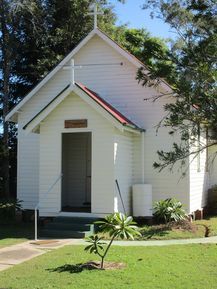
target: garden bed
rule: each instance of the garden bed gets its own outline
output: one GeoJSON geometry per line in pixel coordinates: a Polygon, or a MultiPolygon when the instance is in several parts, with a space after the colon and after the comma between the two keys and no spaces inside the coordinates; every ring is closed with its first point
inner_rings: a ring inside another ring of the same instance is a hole
{"type": "MultiPolygon", "coordinates": [[[[143,235],[136,240],[160,240],[181,239],[200,238],[212,236],[217,236],[217,217],[213,216],[202,220],[193,221],[192,223],[188,222],[183,222],[181,226],[181,224],[174,224],[174,223],[166,225],[167,224],[153,225],[140,225],[140,230],[143,235]]],[[[106,239],[110,239],[109,234],[99,234],[106,239]]]]}
{"type": "Polygon", "coordinates": [[[34,233],[34,224],[32,223],[20,223],[18,224],[0,224],[0,248],[7,246],[17,244],[26,241],[30,239],[33,239],[34,233]]]}

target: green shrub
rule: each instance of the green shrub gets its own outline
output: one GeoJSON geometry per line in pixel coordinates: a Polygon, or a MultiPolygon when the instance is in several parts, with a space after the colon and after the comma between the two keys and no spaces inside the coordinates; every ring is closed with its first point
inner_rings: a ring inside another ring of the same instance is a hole
{"type": "Polygon", "coordinates": [[[15,218],[16,211],[18,211],[22,209],[22,204],[21,206],[22,201],[15,199],[0,199],[0,220],[4,222],[11,221],[13,221],[15,218]]]}
{"type": "Polygon", "coordinates": [[[174,198],[167,198],[169,199],[161,200],[155,203],[154,208],[154,217],[155,217],[157,221],[162,222],[162,221],[166,223],[171,222],[178,222],[183,220],[186,219],[186,215],[187,216],[185,211],[183,208],[182,203],[174,198]]]}
{"type": "Polygon", "coordinates": [[[105,268],[104,267],[104,260],[115,238],[128,239],[134,239],[135,236],[141,236],[141,234],[136,224],[131,216],[127,216],[121,213],[115,213],[106,217],[104,220],[96,222],[99,226],[100,231],[105,233],[109,233],[111,239],[109,243],[106,243],[101,240],[104,238],[98,237],[98,235],[91,236],[86,240],[89,244],[89,245],[85,247],[85,251],[89,251],[91,253],[97,254],[101,259],[101,269],[105,268]]]}

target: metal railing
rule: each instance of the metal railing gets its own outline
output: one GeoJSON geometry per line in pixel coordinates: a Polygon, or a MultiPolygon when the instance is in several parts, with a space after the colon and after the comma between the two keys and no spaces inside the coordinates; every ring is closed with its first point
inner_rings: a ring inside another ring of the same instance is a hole
{"type": "MultiPolygon", "coordinates": [[[[35,207],[34,210],[35,226],[35,241],[37,241],[38,237],[38,211],[40,207],[40,199],[39,201],[35,207]]],[[[43,193],[41,197],[39,194],[39,199],[42,198],[42,199],[50,193],[50,192],[55,186],[58,182],[63,176],[62,172],[60,175],[58,175],[57,179],[55,181],[50,187],[44,194],[43,193]]]]}
{"type": "Polygon", "coordinates": [[[124,203],[121,192],[119,184],[117,178],[115,181],[118,191],[121,201],[124,212],[125,216],[126,215],[126,211],[124,203]]]}

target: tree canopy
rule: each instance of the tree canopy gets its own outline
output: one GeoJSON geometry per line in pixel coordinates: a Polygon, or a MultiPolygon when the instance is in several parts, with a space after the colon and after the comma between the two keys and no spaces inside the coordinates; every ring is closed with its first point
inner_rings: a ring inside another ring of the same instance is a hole
{"type": "MultiPolygon", "coordinates": [[[[75,47],[82,38],[84,38],[93,27],[93,17],[88,15],[94,0],[25,0],[0,0],[0,112],[0,124],[2,128],[0,135],[0,195],[4,194],[6,196],[10,194],[15,195],[16,181],[16,126],[15,126],[4,121],[6,115],[11,108],[45,75],[70,51],[75,47]]],[[[104,15],[99,17],[99,27],[108,34],[116,41],[153,69],[157,67],[167,66],[167,62],[161,56],[162,53],[167,55],[167,48],[166,44],[163,40],[152,37],[145,29],[129,29],[126,25],[118,26],[114,24],[117,18],[109,1],[103,0],[98,1],[99,9],[103,10],[104,15]]]]}
{"type": "MultiPolygon", "coordinates": [[[[16,161],[16,127],[8,123],[4,120],[9,110],[55,65],[72,49],[76,46],[81,39],[92,29],[93,23],[92,16],[88,15],[90,11],[90,5],[96,1],[84,0],[66,0],[62,1],[56,0],[0,0],[0,105],[0,123],[1,127],[0,138],[0,188],[1,194],[8,196],[10,191],[15,191],[16,161]]],[[[98,20],[105,25],[114,25],[116,17],[107,1],[99,0],[98,4],[105,13],[104,17],[98,20]]]]}
{"type": "Polygon", "coordinates": [[[211,146],[215,147],[217,143],[217,72],[217,66],[216,62],[217,58],[217,4],[216,0],[147,0],[143,8],[153,8],[153,16],[159,17],[169,24],[176,33],[176,39],[171,45],[170,53],[165,54],[165,60],[170,61],[173,65],[172,71],[154,70],[153,74],[151,73],[148,78],[141,73],[139,77],[143,84],[153,85],[156,81],[156,77],[165,77],[173,86],[173,91],[172,95],[174,102],[168,103],[165,107],[167,117],[163,119],[161,125],[170,128],[170,135],[178,133],[181,139],[181,143],[174,143],[172,151],[158,151],[159,161],[153,165],[160,170],[166,167],[172,168],[175,162],[181,161],[181,164],[185,164],[186,157],[193,154],[194,156],[211,146]],[[198,137],[202,132],[206,137],[202,140],[198,137]]]}

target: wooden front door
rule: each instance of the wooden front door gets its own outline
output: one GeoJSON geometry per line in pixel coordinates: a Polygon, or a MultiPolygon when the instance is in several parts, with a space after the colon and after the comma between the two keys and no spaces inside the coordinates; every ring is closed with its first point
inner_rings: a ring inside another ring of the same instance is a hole
{"type": "Polygon", "coordinates": [[[86,133],[64,133],[62,136],[62,171],[63,175],[62,182],[62,210],[64,211],[89,212],[91,205],[91,133],[84,132],[86,133]]]}

